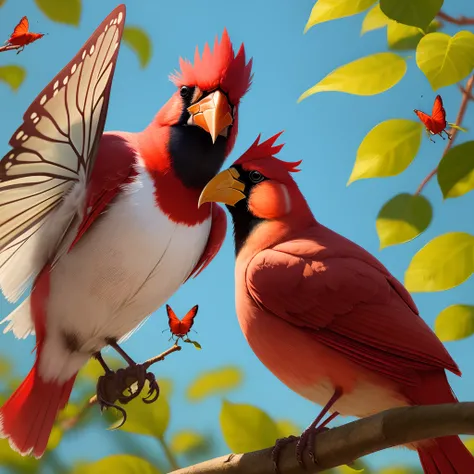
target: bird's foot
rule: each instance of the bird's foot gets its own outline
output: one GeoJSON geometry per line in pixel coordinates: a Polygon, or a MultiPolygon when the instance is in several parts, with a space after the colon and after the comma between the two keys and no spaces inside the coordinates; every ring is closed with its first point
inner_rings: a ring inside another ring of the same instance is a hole
{"type": "Polygon", "coordinates": [[[297,463],[303,468],[305,468],[303,457],[305,451],[307,450],[308,455],[313,463],[317,463],[314,451],[315,440],[318,433],[329,430],[327,427],[314,427],[310,426],[298,437],[292,435],[286,438],[282,438],[277,440],[272,452],[272,459],[275,473],[279,474],[279,459],[282,449],[288,444],[297,440],[295,452],[297,463]]]}

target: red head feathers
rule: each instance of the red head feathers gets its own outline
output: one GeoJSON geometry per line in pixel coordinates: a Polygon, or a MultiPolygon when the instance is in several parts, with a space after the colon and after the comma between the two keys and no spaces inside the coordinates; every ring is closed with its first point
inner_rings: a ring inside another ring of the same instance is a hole
{"type": "Polygon", "coordinates": [[[202,90],[210,91],[219,88],[227,94],[232,105],[237,105],[250,87],[252,79],[251,68],[252,70],[252,59],[246,64],[244,44],[242,44],[236,56],[226,29],[224,30],[220,44],[217,37],[216,37],[212,53],[208,43],[206,43],[201,57],[197,46],[194,59],[194,64],[187,60],[180,58],[180,65],[181,71],[171,76],[171,80],[179,87],[186,85],[193,85],[197,86],[202,90]]]}

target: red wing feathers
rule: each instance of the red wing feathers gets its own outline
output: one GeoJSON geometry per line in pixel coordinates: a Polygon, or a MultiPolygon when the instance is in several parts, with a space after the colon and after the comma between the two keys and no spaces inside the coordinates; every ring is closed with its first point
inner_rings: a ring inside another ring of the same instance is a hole
{"type": "Polygon", "coordinates": [[[342,251],[342,245],[347,246],[347,242],[332,242],[337,251],[331,255],[324,255],[327,245],[320,246],[308,239],[278,245],[274,250],[267,249],[259,253],[250,263],[246,272],[246,282],[249,293],[257,305],[276,317],[280,317],[290,324],[304,329],[319,342],[341,352],[351,361],[400,383],[412,385],[417,383],[419,370],[447,369],[459,375],[459,369],[436,336],[417,313],[416,307],[408,293],[401,284],[394,284],[392,275],[374,258],[354,244],[352,249],[342,251]]]}
{"type": "Polygon", "coordinates": [[[180,320],[169,305],[166,305],[167,315],[168,313],[169,324],[170,330],[174,336],[182,337],[189,333],[194,323],[194,319],[198,311],[198,305],[196,305],[180,320]]]}

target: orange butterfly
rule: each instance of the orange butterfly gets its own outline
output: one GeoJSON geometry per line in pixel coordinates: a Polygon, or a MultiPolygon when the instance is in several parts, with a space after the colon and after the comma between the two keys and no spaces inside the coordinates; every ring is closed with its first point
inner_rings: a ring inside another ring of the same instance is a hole
{"type": "Polygon", "coordinates": [[[166,308],[169,320],[168,323],[173,338],[174,335],[177,339],[176,340],[184,338],[190,331],[194,323],[194,319],[198,311],[198,305],[195,306],[180,320],[169,305],[166,305],[166,308]]]}
{"type": "Polygon", "coordinates": [[[446,113],[443,104],[441,96],[437,95],[435,99],[433,107],[431,116],[421,111],[414,109],[414,111],[425,126],[430,140],[434,142],[429,135],[439,135],[444,141],[445,139],[442,135],[442,131],[447,135],[448,139],[451,139],[451,135],[446,131],[447,124],[446,117],[446,113]]]}
{"type": "Polygon", "coordinates": [[[44,34],[37,33],[33,33],[29,32],[29,24],[28,20],[26,16],[24,16],[15,28],[9,39],[4,43],[10,46],[21,46],[17,53],[18,54],[23,50],[25,46],[43,37],[44,34]]]}

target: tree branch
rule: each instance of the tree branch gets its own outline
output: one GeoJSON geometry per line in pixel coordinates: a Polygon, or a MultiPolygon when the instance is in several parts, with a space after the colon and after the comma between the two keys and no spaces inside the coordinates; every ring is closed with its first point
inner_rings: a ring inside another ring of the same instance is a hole
{"type": "Polygon", "coordinates": [[[437,17],[450,23],[457,25],[474,25],[474,18],[467,17],[463,16],[458,17],[460,18],[455,18],[441,11],[437,14],[437,17]]]}
{"type": "MultiPolygon", "coordinates": [[[[431,438],[462,434],[474,434],[474,401],[451,404],[397,408],[385,411],[378,414],[328,430],[317,435],[315,443],[315,453],[318,461],[317,465],[311,463],[309,457],[305,454],[306,471],[300,468],[295,457],[295,441],[285,447],[281,454],[279,467],[282,474],[311,474],[352,462],[361,457],[387,448],[431,438]]],[[[271,458],[272,447],[262,450],[244,454],[232,454],[213,459],[196,465],[174,471],[169,474],[274,474],[271,458]]]]}
{"type": "MultiPolygon", "coordinates": [[[[464,89],[460,86],[459,86],[463,94],[461,103],[460,107],[455,123],[457,126],[461,126],[467,107],[467,105],[472,96],[472,90],[474,86],[474,75],[469,78],[464,89]]],[[[427,184],[436,174],[438,170],[438,165],[423,179],[414,195],[419,195],[423,189],[427,184]]],[[[444,151],[442,156],[443,158],[450,149],[454,143],[456,137],[459,130],[456,128],[450,128],[451,139],[447,143],[444,151]]]]}

